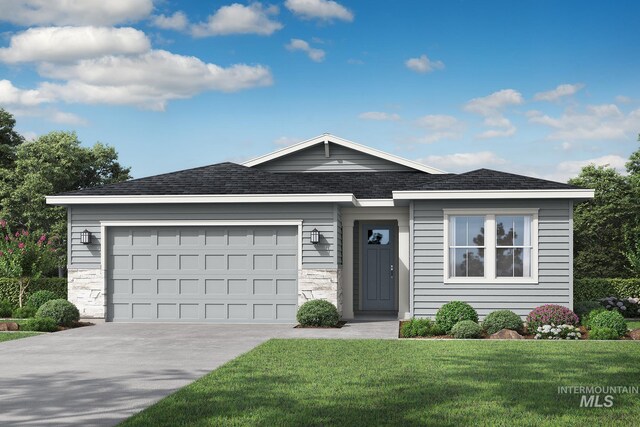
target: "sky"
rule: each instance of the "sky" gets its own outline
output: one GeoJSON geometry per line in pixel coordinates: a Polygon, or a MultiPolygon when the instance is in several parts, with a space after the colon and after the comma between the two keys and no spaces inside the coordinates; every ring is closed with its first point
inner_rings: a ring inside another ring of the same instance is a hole
{"type": "Polygon", "coordinates": [[[562,181],[576,175],[585,164],[609,165],[622,171],[629,154],[637,149],[640,130],[640,2],[628,0],[610,1],[474,1],[284,0],[269,2],[137,0],[0,0],[0,106],[15,115],[19,132],[31,139],[55,130],[74,130],[86,147],[100,141],[116,148],[122,165],[131,166],[134,178],[226,161],[241,162],[326,132],[450,172],[463,172],[483,167],[562,181]]]}

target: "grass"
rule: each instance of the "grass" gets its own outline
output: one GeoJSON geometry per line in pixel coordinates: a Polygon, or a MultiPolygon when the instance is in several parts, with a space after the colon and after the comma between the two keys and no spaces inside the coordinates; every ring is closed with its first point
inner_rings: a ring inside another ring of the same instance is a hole
{"type": "Polygon", "coordinates": [[[629,330],[640,329],[640,321],[635,321],[635,320],[633,321],[627,321],[627,326],[629,330]]]}
{"type": "Polygon", "coordinates": [[[123,426],[145,426],[296,425],[532,425],[636,425],[640,412],[640,394],[615,394],[613,408],[580,408],[580,395],[558,394],[558,386],[637,386],[640,375],[640,342],[577,342],[416,340],[406,341],[360,340],[271,340],[216,370],[124,422],[123,426]]]}
{"type": "Polygon", "coordinates": [[[0,332],[0,342],[8,341],[18,339],[30,337],[42,334],[41,332],[21,332],[17,331],[19,332],[0,332]]]}

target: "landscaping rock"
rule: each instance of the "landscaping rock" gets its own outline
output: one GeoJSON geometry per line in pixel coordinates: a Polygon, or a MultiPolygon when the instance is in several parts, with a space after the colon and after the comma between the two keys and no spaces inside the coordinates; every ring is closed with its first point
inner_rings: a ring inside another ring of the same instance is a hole
{"type": "Polygon", "coordinates": [[[491,335],[490,335],[489,339],[524,339],[524,337],[515,331],[508,329],[503,329],[491,335]]]}
{"type": "Polygon", "coordinates": [[[627,334],[634,340],[640,340],[640,329],[636,329],[631,331],[627,334]]]}
{"type": "Polygon", "coordinates": [[[13,322],[7,322],[3,323],[0,323],[0,331],[18,331],[19,329],[19,327],[17,323],[13,322]]]}

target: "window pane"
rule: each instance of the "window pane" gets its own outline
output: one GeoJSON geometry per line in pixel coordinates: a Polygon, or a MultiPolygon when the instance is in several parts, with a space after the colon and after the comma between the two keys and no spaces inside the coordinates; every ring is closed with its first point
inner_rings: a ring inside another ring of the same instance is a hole
{"type": "Polygon", "coordinates": [[[452,218],[453,225],[451,228],[453,235],[449,237],[453,246],[484,246],[484,217],[478,216],[457,216],[452,218]]]}
{"type": "Polygon", "coordinates": [[[389,229],[368,229],[367,233],[368,239],[368,244],[387,245],[389,244],[389,229]]]}
{"type": "Polygon", "coordinates": [[[450,270],[453,272],[452,277],[484,277],[484,249],[450,249],[450,270]]]}
{"type": "Polygon", "coordinates": [[[517,249],[496,249],[496,277],[531,277],[531,249],[515,248],[517,249]]]}
{"type": "Polygon", "coordinates": [[[525,231],[529,231],[529,226],[525,227],[525,223],[529,224],[531,218],[527,216],[496,216],[496,232],[497,246],[521,246],[525,245],[525,242],[530,242],[529,238],[525,236],[525,231]]]}

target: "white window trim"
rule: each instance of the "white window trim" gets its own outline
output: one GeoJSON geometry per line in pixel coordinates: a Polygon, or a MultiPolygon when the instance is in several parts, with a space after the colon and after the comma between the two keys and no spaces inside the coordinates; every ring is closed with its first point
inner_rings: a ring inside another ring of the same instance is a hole
{"type": "Polygon", "coordinates": [[[445,284],[538,284],[538,209],[444,209],[444,274],[443,278],[445,284]],[[485,216],[485,277],[449,277],[449,238],[450,216],[485,216]],[[505,215],[531,215],[531,277],[496,277],[496,230],[495,217],[505,215]]]}

